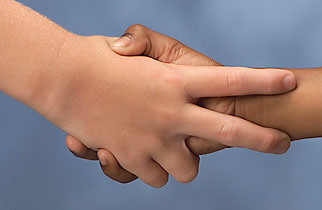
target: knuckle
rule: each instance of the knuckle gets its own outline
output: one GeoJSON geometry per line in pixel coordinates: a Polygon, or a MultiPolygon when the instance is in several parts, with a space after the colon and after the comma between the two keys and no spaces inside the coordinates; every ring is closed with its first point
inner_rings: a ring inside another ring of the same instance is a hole
{"type": "Polygon", "coordinates": [[[175,119],[173,111],[169,109],[159,109],[157,119],[158,124],[162,127],[168,127],[169,125],[174,123],[175,121],[175,119]]]}
{"type": "Polygon", "coordinates": [[[184,90],[184,85],[185,85],[183,77],[181,74],[170,69],[168,69],[161,74],[160,75],[158,79],[161,85],[162,91],[166,93],[165,97],[166,97],[171,101],[177,101],[178,97],[178,95],[181,95],[185,93],[184,90]]]}
{"type": "Polygon", "coordinates": [[[181,85],[182,84],[182,80],[180,74],[177,73],[173,71],[169,70],[167,71],[162,74],[161,73],[160,79],[162,83],[168,86],[176,86],[176,87],[181,85]]]}
{"type": "Polygon", "coordinates": [[[165,50],[166,54],[169,55],[168,62],[172,62],[179,59],[181,57],[185,54],[185,46],[184,48],[183,44],[176,40],[172,40],[171,42],[167,42],[167,44],[165,50]]]}
{"type": "Polygon", "coordinates": [[[152,152],[153,153],[157,154],[159,153],[161,148],[164,149],[168,149],[170,147],[171,143],[172,142],[168,140],[170,139],[162,138],[161,139],[158,135],[157,137],[151,138],[147,141],[150,143],[150,146],[147,147],[147,150],[152,152]]]}
{"type": "Polygon", "coordinates": [[[242,81],[240,75],[240,71],[236,70],[232,70],[227,73],[226,84],[227,82],[227,87],[231,94],[233,95],[237,94],[239,90],[240,90],[242,85],[242,81]]]}
{"type": "Polygon", "coordinates": [[[211,104],[208,104],[210,105],[205,107],[208,108],[209,108],[214,111],[225,114],[233,115],[235,114],[236,102],[237,97],[227,97],[225,98],[211,98],[209,99],[211,104]]]}
{"type": "Polygon", "coordinates": [[[221,126],[218,132],[218,138],[222,139],[222,140],[226,145],[230,146],[234,146],[236,137],[238,135],[239,129],[235,120],[233,120],[229,122],[224,122],[221,126]]]}
{"type": "Polygon", "coordinates": [[[168,180],[168,175],[159,174],[151,180],[149,185],[155,188],[160,188],[167,184],[168,180]]]}
{"type": "Polygon", "coordinates": [[[148,175],[143,178],[142,181],[144,181],[144,182],[152,187],[157,188],[159,188],[165,185],[168,181],[168,173],[165,172],[161,170],[155,169],[154,170],[150,170],[148,175]]]}
{"type": "Polygon", "coordinates": [[[177,113],[174,108],[159,108],[158,111],[158,115],[157,119],[159,124],[163,127],[171,127],[176,124],[178,120],[177,113]]]}
{"type": "Polygon", "coordinates": [[[198,173],[198,167],[193,167],[191,168],[184,173],[182,173],[178,178],[177,176],[177,181],[181,182],[182,183],[188,183],[192,181],[197,177],[198,173]]]}
{"type": "Polygon", "coordinates": [[[126,31],[127,32],[143,32],[147,30],[147,29],[144,25],[138,24],[134,24],[129,27],[128,28],[126,31]]]}
{"type": "Polygon", "coordinates": [[[154,106],[153,110],[156,115],[157,121],[163,125],[168,125],[173,123],[179,120],[179,116],[180,112],[178,112],[178,96],[180,96],[184,94],[181,79],[178,74],[172,72],[168,72],[161,75],[159,79],[160,84],[162,84],[161,90],[160,91],[163,97],[167,103],[159,106],[154,106]]]}

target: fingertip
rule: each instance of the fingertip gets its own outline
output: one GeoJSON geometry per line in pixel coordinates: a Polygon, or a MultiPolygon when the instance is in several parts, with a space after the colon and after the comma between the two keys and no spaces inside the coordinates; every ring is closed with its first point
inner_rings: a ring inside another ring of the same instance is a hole
{"type": "Polygon", "coordinates": [[[143,179],[141,178],[142,181],[146,184],[152,187],[157,189],[160,188],[161,188],[167,184],[169,179],[169,175],[166,171],[165,173],[159,173],[157,177],[153,177],[149,179],[143,179]]]}
{"type": "Polygon", "coordinates": [[[89,160],[98,160],[97,154],[96,151],[92,150],[93,149],[88,148],[77,139],[72,136],[68,135],[66,136],[66,140],[65,142],[68,149],[77,157],[89,160]]]}
{"type": "Polygon", "coordinates": [[[73,146],[73,141],[68,134],[65,138],[65,143],[68,149],[72,150],[72,149],[74,145],[73,146]]]}
{"type": "Polygon", "coordinates": [[[289,137],[290,136],[284,133],[282,133],[281,140],[276,150],[276,154],[282,154],[286,153],[289,149],[291,144],[291,138],[289,137]]]}
{"type": "Polygon", "coordinates": [[[100,162],[102,166],[107,166],[109,163],[109,153],[103,149],[99,149],[97,154],[100,162]]]}
{"type": "Polygon", "coordinates": [[[147,184],[150,186],[157,189],[164,187],[168,182],[168,174],[163,180],[163,181],[158,182],[160,183],[154,184],[147,184]]]}
{"type": "Polygon", "coordinates": [[[127,171],[120,166],[118,162],[115,158],[113,154],[108,151],[104,149],[99,149],[97,154],[100,162],[101,168],[104,174],[113,180],[122,184],[126,184],[131,182],[137,179],[137,177],[131,173],[127,171]]]}
{"type": "Polygon", "coordinates": [[[277,150],[276,154],[284,154],[289,150],[290,146],[290,142],[284,141],[283,141],[280,146],[279,148],[281,149],[277,150]]]}
{"type": "Polygon", "coordinates": [[[73,137],[69,135],[66,136],[66,142],[65,140],[66,145],[70,151],[74,153],[75,155],[80,156],[84,155],[86,152],[87,148],[81,143],[73,137]]]}
{"type": "Polygon", "coordinates": [[[181,167],[179,173],[178,171],[175,173],[171,174],[175,180],[181,183],[189,183],[193,181],[197,176],[199,172],[199,163],[200,159],[199,156],[192,155],[192,160],[189,165],[188,165],[181,167]]]}
{"type": "Polygon", "coordinates": [[[118,54],[124,56],[135,56],[144,55],[144,52],[148,51],[149,53],[149,45],[150,47],[147,37],[146,39],[147,34],[141,34],[142,32],[127,32],[119,38],[112,42],[110,42],[110,46],[113,51],[118,54]]]}
{"type": "Polygon", "coordinates": [[[111,44],[112,49],[113,49],[117,50],[121,48],[125,48],[129,46],[131,44],[132,40],[132,35],[128,33],[126,33],[116,40],[114,40],[111,44]]]}
{"type": "Polygon", "coordinates": [[[271,77],[271,83],[269,83],[270,89],[268,90],[272,90],[272,92],[273,94],[291,91],[295,89],[297,86],[297,79],[295,75],[292,71],[281,69],[264,69],[269,76],[270,71],[271,72],[274,72],[273,80],[271,77]]]}
{"type": "Polygon", "coordinates": [[[265,134],[262,139],[261,144],[258,151],[261,152],[275,154],[283,154],[288,151],[288,150],[290,146],[290,137],[288,136],[289,135],[278,130],[271,130],[270,132],[265,134]]]}
{"type": "Polygon", "coordinates": [[[191,170],[187,173],[179,177],[174,178],[179,182],[182,183],[189,183],[191,182],[197,177],[199,169],[197,168],[193,168],[195,169],[191,170]]]}
{"type": "Polygon", "coordinates": [[[297,84],[297,81],[295,75],[292,73],[290,73],[284,77],[283,80],[283,84],[285,88],[285,89],[290,91],[296,88],[297,84]]]}

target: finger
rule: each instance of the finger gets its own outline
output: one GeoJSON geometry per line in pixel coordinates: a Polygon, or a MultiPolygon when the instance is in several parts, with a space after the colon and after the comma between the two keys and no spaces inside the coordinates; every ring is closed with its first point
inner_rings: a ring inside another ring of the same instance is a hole
{"type": "Polygon", "coordinates": [[[104,149],[100,149],[98,152],[98,155],[101,167],[104,174],[113,180],[114,180],[121,183],[128,183],[133,181],[137,179],[137,177],[133,174],[127,171],[121,167],[116,159],[113,154],[108,151],[104,149]]]}
{"type": "Polygon", "coordinates": [[[165,185],[168,181],[168,173],[157,163],[150,157],[144,157],[137,155],[137,152],[133,153],[132,153],[126,152],[128,153],[123,153],[123,155],[119,157],[116,156],[116,158],[120,164],[123,168],[131,173],[136,175],[139,178],[145,183],[155,188],[159,188],[165,185]]]}
{"type": "Polygon", "coordinates": [[[155,188],[159,188],[165,185],[168,181],[168,174],[159,164],[152,160],[147,160],[149,161],[142,161],[140,165],[139,163],[132,171],[145,183],[155,188]]]}
{"type": "Polygon", "coordinates": [[[194,137],[190,137],[186,140],[186,144],[187,146],[193,154],[198,155],[203,155],[219,151],[229,147],[225,145],[221,144],[217,142],[211,141],[205,139],[194,137]]]}
{"type": "Polygon", "coordinates": [[[160,149],[152,158],[161,165],[173,178],[179,182],[186,183],[190,182],[196,177],[198,173],[199,157],[195,156],[191,152],[187,147],[184,140],[180,141],[177,141],[171,144],[171,146],[164,150],[160,149]]]}
{"type": "Polygon", "coordinates": [[[236,96],[239,95],[264,94],[277,94],[286,92],[292,90],[296,87],[296,77],[292,72],[284,70],[273,69],[263,70],[239,67],[203,67],[181,66],[175,66],[176,70],[183,74],[184,82],[187,92],[190,96],[195,98],[208,97],[236,96]]]}
{"type": "MultiPolygon", "coordinates": [[[[235,107],[236,97],[219,97],[215,98],[204,98],[198,101],[198,105],[214,111],[217,112],[230,115],[235,115],[235,107]]],[[[194,154],[198,155],[202,155],[219,151],[229,147],[225,145],[223,145],[217,142],[211,141],[208,140],[195,137],[189,137],[186,141],[186,143],[188,147],[194,154]]]]}
{"type": "Polygon", "coordinates": [[[190,104],[185,109],[185,128],[183,129],[183,133],[189,135],[203,138],[218,142],[225,145],[238,147],[247,148],[261,152],[281,154],[287,151],[290,145],[290,139],[288,135],[275,129],[261,127],[240,118],[215,112],[190,104]]]}
{"type": "MultiPolygon", "coordinates": [[[[236,97],[220,97],[216,98],[204,98],[198,101],[198,105],[217,112],[225,114],[234,115],[235,115],[235,101],[236,97]]],[[[219,151],[229,147],[220,143],[199,138],[195,137],[189,137],[186,141],[186,143],[188,147],[194,154],[199,155],[203,155],[219,151]]]]}
{"type": "Polygon", "coordinates": [[[196,65],[200,66],[203,65],[207,66],[214,65],[221,65],[208,57],[186,46],[177,40],[156,32],[142,25],[135,24],[129,27],[126,31],[124,35],[117,40],[111,43],[111,48],[117,53],[121,55],[143,55],[151,57],[165,63],[172,63],[182,65],[196,65]]]}
{"type": "MultiPolygon", "coordinates": [[[[186,46],[177,40],[154,31],[142,25],[135,24],[129,27],[126,31],[123,36],[118,39],[109,40],[110,42],[115,41],[111,44],[111,48],[117,53],[121,55],[142,55],[151,57],[162,62],[173,63],[180,65],[210,66],[219,66],[220,64],[212,59],[186,46]]],[[[205,154],[217,151],[227,147],[218,143],[192,137],[187,139],[187,145],[194,154],[205,154]]]]}
{"type": "Polygon", "coordinates": [[[98,160],[97,153],[97,152],[93,150],[88,148],[77,139],[74,137],[70,135],[67,135],[66,138],[66,145],[71,152],[77,157],[90,160],[98,160]]]}

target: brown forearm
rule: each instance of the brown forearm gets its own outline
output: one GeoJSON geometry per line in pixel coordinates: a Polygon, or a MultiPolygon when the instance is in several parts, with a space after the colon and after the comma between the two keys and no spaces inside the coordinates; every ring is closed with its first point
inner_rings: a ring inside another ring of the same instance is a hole
{"type": "Polygon", "coordinates": [[[316,137],[322,137],[322,68],[316,68],[314,69],[290,69],[290,71],[294,72],[298,81],[298,85],[297,89],[289,93],[285,94],[270,96],[248,96],[236,98],[236,115],[247,120],[263,126],[279,129],[289,134],[293,140],[316,137]]]}
{"type": "MultiPolygon", "coordinates": [[[[199,104],[204,107],[212,110],[226,114],[235,115],[244,119],[265,127],[276,128],[289,134],[292,140],[317,137],[322,137],[322,68],[317,68],[313,69],[288,69],[296,74],[298,82],[298,87],[293,91],[285,94],[268,96],[245,96],[235,97],[213,98],[204,99],[200,100],[199,104]]],[[[215,152],[227,147],[216,142],[212,142],[207,140],[195,138],[191,138],[187,140],[187,144],[192,151],[196,154],[205,154],[215,152]]]]}

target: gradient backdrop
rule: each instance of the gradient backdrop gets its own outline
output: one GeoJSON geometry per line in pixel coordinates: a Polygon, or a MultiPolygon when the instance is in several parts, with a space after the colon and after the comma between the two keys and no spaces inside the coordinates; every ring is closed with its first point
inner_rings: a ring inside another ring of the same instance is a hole
{"type": "MultiPolygon", "coordinates": [[[[0,93],[0,130],[1,134],[0,173],[0,209],[56,210],[151,209],[155,210],[172,209],[211,209],[228,210],[232,209],[253,210],[290,209],[294,210],[311,209],[321,209],[322,203],[322,140],[315,140],[296,142],[287,154],[280,156],[261,154],[243,149],[231,149],[202,157],[199,175],[195,181],[189,184],[180,184],[171,179],[168,185],[161,189],[153,189],[139,181],[126,185],[122,185],[109,180],[101,173],[98,163],[74,158],[66,148],[64,142],[65,133],[60,130],[30,109],[0,93]]],[[[267,67],[311,67],[322,66],[322,1],[318,0],[201,0],[197,1],[179,0],[165,0],[161,1],[145,0],[109,0],[26,0],[21,1],[69,30],[82,35],[97,35],[118,36],[131,24],[139,23],[176,38],[186,44],[226,65],[233,65],[267,67]]]]}

